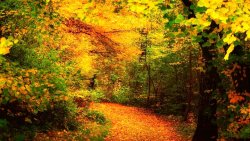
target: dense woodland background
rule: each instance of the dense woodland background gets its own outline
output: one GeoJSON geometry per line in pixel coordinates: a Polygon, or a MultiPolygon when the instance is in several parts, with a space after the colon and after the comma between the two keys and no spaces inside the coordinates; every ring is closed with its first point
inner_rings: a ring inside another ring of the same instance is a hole
{"type": "Polygon", "coordinates": [[[105,118],[101,112],[88,109],[90,102],[113,102],[149,108],[159,114],[170,115],[181,117],[182,122],[189,123],[195,120],[197,127],[193,134],[190,126],[185,128],[191,131],[194,141],[233,140],[246,140],[250,138],[250,43],[250,2],[246,0],[96,0],[35,0],[0,0],[0,140],[17,140],[34,139],[36,133],[57,130],[73,131],[70,137],[76,140],[86,139],[97,140],[103,140],[108,132],[105,118]],[[93,130],[85,123],[98,122],[98,131],[93,130]]]}

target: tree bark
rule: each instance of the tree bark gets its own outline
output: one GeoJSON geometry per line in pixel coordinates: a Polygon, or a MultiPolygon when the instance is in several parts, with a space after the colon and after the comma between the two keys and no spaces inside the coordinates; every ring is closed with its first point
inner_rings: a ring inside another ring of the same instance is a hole
{"type": "MultiPolygon", "coordinates": [[[[199,93],[200,93],[199,107],[198,116],[197,127],[194,135],[192,140],[195,141],[216,141],[218,136],[218,130],[216,122],[216,117],[217,101],[211,96],[216,94],[220,80],[219,74],[216,67],[213,63],[213,59],[217,57],[217,52],[214,51],[216,48],[215,44],[209,45],[211,46],[205,47],[202,45],[207,42],[208,42],[208,38],[204,37],[201,37],[203,41],[199,42],[200,48],[201,46],[202,55],[204,62],[204,72],[202,72],[201,77],[200,85],[200,89],[199,93]]],[[[187,7],[190,13],[189,12],[188,18],[195,18],[195,16],[194,12],[191,8],[192,2],[189,0],[182,0],[183,4],[187,7]]],[[[207,33],[208,34],[212,32],[217,26],[216,24],[213,20],[210,26],[210,29],[204,31],[202,31],[207,33]]]]}
{"type": "Polygon", "coordinates": [[[216,140],[218,136],[218,131],[216,121],[216,115],[217,103],[216,99],[213,99],[212,94],[213,96],[216,92],[218,85],[219,81],[219,75],[217,71],[217,68],[212,65],[211,60],[211,55],[208,48],[202,48],[203,59],[205,60],[205,69],[204,67],[205,72],[201,74],[200,91],[199,90],[200,96],[199,105],[198,118],[197,127],[195,133],[193,137],[193,141],[216,141],[216,140]]]}
{"type": "Polygon", "coordinates": [[[187,106],[185,110],[184,117],[184,119],[182,120],[186,121],[188,120],[188,116],[191,109],[191,104],[193,96],[193,79],[192,64],[192,51],[190,47],[189,52],[189,67],[188,65],[189,72],[188,70],[189,76],[188,83],[187,102],[187,106]]]}
{"type": "Polygon", "coordinates": [[[148,64],[147,65],[146,64],[148,77],[148,81],[147,85],[148,83],[148,88],[147,101],[147,106],[150,106],[150,102],[151,90],[151,75],[150,68],[150,64],[148,64]]]}

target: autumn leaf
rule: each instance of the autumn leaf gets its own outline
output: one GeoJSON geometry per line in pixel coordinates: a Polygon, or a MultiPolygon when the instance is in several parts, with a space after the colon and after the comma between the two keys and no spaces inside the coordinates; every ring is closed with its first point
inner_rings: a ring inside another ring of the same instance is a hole
{"type": "Polygon", "coordinates": [[[234,44],[231,44],[229,48],[228,47],[227,52],[224,58],[226,60],[230,59],[229,58],[230,53],[234,50],[234,44]]]}

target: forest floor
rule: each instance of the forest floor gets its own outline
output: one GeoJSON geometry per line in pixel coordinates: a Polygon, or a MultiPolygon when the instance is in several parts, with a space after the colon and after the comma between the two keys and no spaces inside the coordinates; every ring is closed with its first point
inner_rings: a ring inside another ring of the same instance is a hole
{"type": "Polygon", "coordinates": [[[38,133],[33,141],[78,141],[82,140],[91,141],[102,141],[106,135],[105,141],[187,141],[191,140],[192,134],[192,129],[190,124],[186,124],[182,122],[175,116],[170,117],[157,114],[147,109],[112,103],[90,103],[90,111],[97,111],[103,113],[107,121],[106,125],[97,124],[94,122],[92,122],[84,116],[79,116],[80,121],[81,121],[83,126],[81,131],[49,131],[46,133],[38,133]],[[90,131],[90,133],[87,132],[90,131]]]}
{"type": "Polygon", "coordinates": [[[101,111],[105,116],[111,123],[111,127],[109,133],[109,134],[105,140],[110,141],[186,141],[190,139],[185,138],[179,133],[177,132],[176,128],[180,123],[176,120],[172,119],[172,120],[167,119],[167,117],[158,115],[148,110],[141,108],[126,106],[118,104],[110,103],[97,103],[90,105],[93,110],[101,111]]]}

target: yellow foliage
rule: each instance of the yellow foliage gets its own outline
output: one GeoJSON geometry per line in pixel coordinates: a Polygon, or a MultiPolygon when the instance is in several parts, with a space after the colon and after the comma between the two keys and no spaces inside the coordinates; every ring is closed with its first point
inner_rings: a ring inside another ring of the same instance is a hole
{"type": "Polygon", "coordinates": [[[198,4],[199,7],[205,7],[208,9],[203,13],[198,13],[201,15],[199,16],[196,15],[196,19],[190,19],[190,20],[186,22],[186,24],[203,25],[203,29],[209,26],[209,24],[204,25],[204,23],[208,22],[215,21],[217,25],[218,24],[220,28],[218,31],[219,32],[223,30],[228,34],[224,36],[224,39],[222,40],[230,46],[224,59],[227,60],[234,47],[232,44],[237,40],[237,38],[234,34],[241,33],[246,33],[247,35],[245,39],[245,40],[249,40],[250,38],[250,1],[244,0],[230,0],[226,1],[222,0],[199,0],[197,4],[198,4]],[[232,31],[230,33],[226,32],[228,31],[232,31]],[[205,17],[207,18],[202,18],[205,17]]]}
{"type": "Polygon", "coordinates": [[[0,40],[0,54],[4,54],[3,55],[10,53],[9,52],[10,47],[13,45],[9,40],[6,40],[6,38],[2,37],[0,40]]]}
{"type": "MultiPolygon", "coordinates": [[[[131,61],[137,59],[139,54],[141,54],[140,47],[138,44],[138,40],[140,39],[140,35],[137,29],[141,29],[147,26],[150,27],[150,26],[155,27],[151,21],[151,25],[147,24],[150,22],[145,18],[139,18],[131,11],[130,6],[134,5],[138,6],[139,5],[143,7],[150,6],[150,10],[157,9],[156,2],[144,1],[130,1],[127,7],[126,7],[119,13],[114,12],[115,7],[111,1],[106,1],[102,3],[93,1],[91,2],[78,0],[73,2],[68,0],[64,0],[59,3],[59,7],[57,12],[66,19],[80,19],[77,24],[73,25],[72,24],[68,27],[63,26],[63,25],[59,28],[61,31],[62,40],[60,44],[61,50],[69,52],[63,58],[65,57],[65,61],[70,60],[76,62],[75,68],[80,69],[82,74],[89,76],[91,76],[96,72],[95,69],[101,69],[100,65],[104,66],[108,65],[102,55],[105,54],[104,56],[112,56],[114,60],[112,60],[113,67],[121,68],[121,64],[122,64],[126,61],[131,61]],[[78,34],[73,33],[68,31],[75,27],[77,32],[79,30],[78,34]],[[88,28],[81,27],[90,25],[88,28]],[[83,23],[82,26],[79,21],[83,23]],[[110,44],[105,44],[108,42],[110,44]]],[[[158,37],[155,37],[156,42],[158,37]]]]}
{"type": "Polygon", "coordinates": [[[232,34],[228,34],[223,40],[224,42],[229,44],[229,45],[233,43],[233,42],[237,40],[237,38],[233,35],[232,34]]]}
{"type": "Polygon", "coordinates": [[[10,36],[7,40],[5,37],[1,37],[0,40],[0,56],[2,54],[3,55],[8,54],[10,49],[13,45],[14,44],[18,43],[18,40],[16,39],[12,39],[14,38],[10,36]]]}
{"type": "Polygon", "coordinates": [[[3,87],[6,82],[6,78],[5,78],[1,76],[0,77],[0,89],[3,87]]]}
{"type": "Polygon", "coordinates": [[[241,114],[250,115],[250,109],[247,107],[243,108],[240,109],[241,114]]]}

